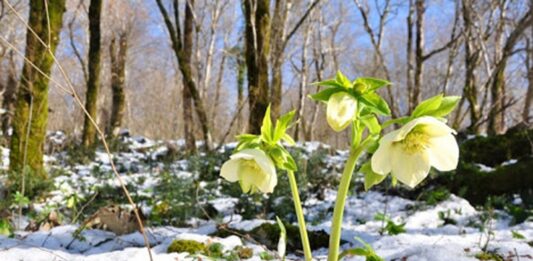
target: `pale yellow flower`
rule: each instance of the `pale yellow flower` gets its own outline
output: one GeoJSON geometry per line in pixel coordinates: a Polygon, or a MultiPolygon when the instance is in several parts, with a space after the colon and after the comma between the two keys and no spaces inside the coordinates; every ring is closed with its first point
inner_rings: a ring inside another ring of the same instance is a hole
{"type": "Polygon", "coordinates": [[[383,175],[390,173],[401,182],[412,188],[414,187],[427,177],[431,166],[435,167],[438,171],[449,171],[455,169],[458,163],[459,151],[458,145],[454,136],[455,131],[434,117],[424,116],[411,121],[399,129],[391,132],[383,136],[377,150],[373,155],[371,161],[372,170],[376,173],[383,175]]]}
{"type": "Polygon", "coordinates": [[[220,172],[222,177],[231,182],[239,181],[242,189],[244,193],[260,191],[266,193],[271,193],[276,185],[277,183],[277,176],[275,166],[273,162],[262,150],[254,149],[245,149],[231,156],[229,160],[223,164],[220,172]]]}
{"type": "Polygon", "coordinates": [[[345,92],[339,92],[330,96],[327,105],[327,121],[330,126],[334,131],[339,132],[345,129],[352,121],[356,112],[357,106],[357,100],[347,93],[345,92]]]}

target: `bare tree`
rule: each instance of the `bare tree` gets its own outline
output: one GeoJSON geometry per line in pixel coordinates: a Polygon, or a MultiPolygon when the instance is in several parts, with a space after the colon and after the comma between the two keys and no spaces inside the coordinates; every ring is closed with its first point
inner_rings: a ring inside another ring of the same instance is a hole
{"type": "Polygon", "coordinates": [[[533,38],[533,22],[530,25],[530,37],[527,42],[526,49],[525,65],[527,69],[528,86],[527,93],[525,98],[523,111],[522,114],[522,119],[524,122],[529,124],[530,120],[530,115],[531,105],[533,101],[533,42],[532,44],[533,38]]]}
{"type": "Polygon", "coordinates": [[[192,111],[190,111],[191,106],[187,102],[193,101],[203,134],[205,145],[209,151],[212,141],[210,128],[206,110],[203,102],[200,97],[196,82],[192,74],[191,56],[192,52],[192,44],[194,17],[193,12],[194,4],[194,0],[186,1],[185,6],[184,30],[182,36],[178,6],[178,0],[173,0],[174,24],[161,0],[156,0],[159,9],[162,15],[170,37],[175,55],[177,59],[182,76],[184,87],[183,92],[184,116],[185,134],[189,149],[193,149],[191,144],[193,140],[192,132],[188,124],[192,124],[192,111]]]}
{"type": "Polygon", "coordinates": [[[90,147],[94,145],[96,136],[96,129],[89,118],[97,119],[97,102],[100,82],[101,54],[101,27],[100,29],[101,20],[102,0],[91,0],[89,11],[89,27],[90,41],[88,61],[88,76],[85,108],[89,115],[86,115],[85,118],[82,139],[82,145],[86,147],[90,147]]]}
{"type": "Polygon", "coordinates": [[[508,60],[514,53],[514,49],[519,40],[522,36],[525,30],[529,28],[532,18],[532,9],[529,9],[519,21],[507,38],[504,46],[501,52],[501,58],[498,62],[492,75],[491,95],[492,103],[491,109],[489,114],[488,131],[491,134],[503,133],[505,126],[505,111],[506,107],[505,80],[505,72],[508,60]]]}

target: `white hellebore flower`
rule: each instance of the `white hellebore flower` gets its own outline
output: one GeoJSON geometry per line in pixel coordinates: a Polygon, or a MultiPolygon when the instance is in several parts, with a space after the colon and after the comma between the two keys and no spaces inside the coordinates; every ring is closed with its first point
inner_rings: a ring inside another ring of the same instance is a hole
{"type": "Polygon", "coordinates": [[[225,162],[222,167],[220,172],[222,177],[231,182],[239,181],[243,192],[247,193],[251,191],[253,193],[258,190],[265,193],[272,193],[277,183],[277,176],[275,166],[273,162],[262,150],[256,149],[244,149],[231,156],[229,161],[225,162]]]}
{"type": "Polygon", "coordinates": [[[334,131],[339,132],[345,129],[351,123],[356,112],[357,106],[357,100],[347,93],[345,92],[339,92],[330,96],[327,105],[327,121],[330,126],[334,131]]]}
{"type": "Polygon", "coordinates": [[[371,161],[372,170],[377,174],[385,175],[391,172],[393,176],[403,183],[412,188],[421,182],[427,176],[431,166],[435,167],[438,171],[449,171],[455,169],[458,163],[459,151],[458,145],[453,135],[455,131],[442,122],[433,117],[425,116],[410,121],[399,129],[384,135],[377,150],[373,155],[371,161]]]}

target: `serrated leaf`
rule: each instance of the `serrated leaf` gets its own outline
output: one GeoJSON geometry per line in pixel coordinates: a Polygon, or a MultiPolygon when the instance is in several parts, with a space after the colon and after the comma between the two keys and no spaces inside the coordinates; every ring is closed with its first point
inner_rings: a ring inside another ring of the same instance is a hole
{"type": "Polygon", "coordinates": [[[312,85],[315,85],[327,87],[344,87],[334,79],[329,79],[324,81],[312,83],[312,85]]]}
{"type": "Polygon", "coordinates": [[[406,123],[410,120],[410,117],[399,117],[401,118],[393,119],[386,121],[382,124],[382,128],[384,129],[388,127],[393,124],[398,124],[402,125],[406,123]]]}
{"type": "Polygon", "coordinates": [[[272,124],[270,110],[270,104],[266,109],[262,124],[261,131],[261,136],[263,140],[267,143],[271,143],[272,141],[272,124]]]}
{"type": "Polygon", "coordinates": [[[391,112],[389,107],[387,103],[382,97],[377,94],[373,92],[370,92],[365,94],[358,97],[358,100],[362,102],[364,104],[371,110],[376,113],[382,115],[389,116],[391,112]]]}
{"type": "Polygon", "coordinates": [[[336,77],[336,81],[342,86],[346,88],[351,88],[352,84],[350,80],[340,71],[337,71],[336,77]]]}
{"type": "Polygon", "coordinates": [[[282,138],[282,140],[283,140],[289,144],[291,146],[293,146],[297,143],[294,140],[289,134],[285,133],[282,138]]]}
{"type": "Polygon", "coordinates": [[[428,115],[433,111],[437,110],[440,106],[442,102],[443,98],[443,94],[440,94],[423,101],[418,105],[416,107],[413,111],[412,116],[414,117],[418,117],[426,115],[428,115]]]}
{"type": "Polygon", "coordinates": [[[391,84],[390,82],[385,80],[368,77],[362,77],[355,80],[354,83],[362,83],[366,85],[368,89],[366,90],[370,91],[374,91],[380,88],[391,84]]]}
{"type": "Polygon", "coordinates": [[[381,175],[374,172],[371,167],[371,162],[369,161],[362,165],[360,172],[364,174],[364,185],[365,191],[367,191],[372,187],[382,182],[387,176],[388,175],[381,175]]]}
{"type": "Polygon", "coordinates": [[[278,143],[276,142],[280,141],[285,134],[290,122],[291,122],[294,117],[295,113],[295,109],[283,115],[276,121],[276,125],[274,133],[273,142],[278,143]]]}
{"type": "Polygon", "coordinates": [[[320,92],[317,93],[312,95],[309,95],[310,98],[316,101],[318,101],[327,102],[332,95],[338,92],[345,91],[345,88],[336,86],[338,87],[336,87],[328,88],[320,91],[320,92]]]}
{"type": "Polygon", "coordinates": [[[454,110],[458,104],[461,98],[460,96],[445,96],[447,97],[443,97],[442,101],[439,107],[439,108],[432,112],[431,111],[431,116],[438,117],[444,117],[446,116],[454,110]]]}
{"type": "Polygon", "coordinates": [[[374,116],[376,115],[368,114],[370,115],[366,115],[360,118],[362,123],[366,126],[371,134],[379,134],[381,131],[381,124],[380,126],[378,119],[374,116]]]}

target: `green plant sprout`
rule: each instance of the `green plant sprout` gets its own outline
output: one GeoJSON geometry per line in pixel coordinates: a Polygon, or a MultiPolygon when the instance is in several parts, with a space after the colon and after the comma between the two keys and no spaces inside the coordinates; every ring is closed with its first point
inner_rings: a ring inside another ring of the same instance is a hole
{"type": "MultiPolygon", "coordinates": [[[[380,123],[381,118],[391,116],[391,111],[386,101],[376,91],[392,83],[384,80],[364,77],[352,81],[339,71],[336,78],[316,83],[327,88],[309,97],[327,104],[326,118],[330,127],[338,133],[351,126],[351,137],[350,152],[341,177],[334,208],[329,244],[328,261],[336,261],[344,255],[339,254],[342,221],[345,203],[353,173],[359,158],[363,153],[372,154],[371,160],[362,164],[360,172],[364,174],[365,191],[380,183],[390,174],[393,186],[398,181],[412,189],[425,179],[432,166],[440,171],[450,171],[458,166],[459,149],[454,135],[456,131],[447,126],[445,117],[454,110],[460,100],[458,96],[437,95],[422,102],[414,109],[411,115],[385,121],[380,123]],[[386,134],[382,135],[383,130],[393,125],[401,127],[386,134]]],[[[221,176],[231,182],[239,182],[244,193],[271,193],[277,184],[277,169],[287,171],[301,236],[305,260],[313,260],[294,173],[297,169],[294,160],[284,147],[282,141],[289,145],[293,145],[295,141],[286,133],[294,116],[294,110],[281,116],[273,127],[269,107],[266,111],[260,135],[244,134],[237,136],[239,143],[230,159],[221,167],[221,176]]],[[[349,254],[367,253],[367,260],[380,260],[370,246],[363,242],[366,247],[349,254]]],[[[391,222],[397,229],[391,229],[401,233],[402,227],[391,222]]]]}

